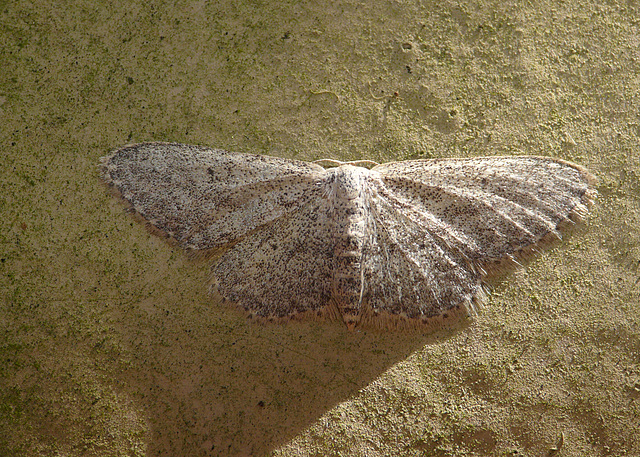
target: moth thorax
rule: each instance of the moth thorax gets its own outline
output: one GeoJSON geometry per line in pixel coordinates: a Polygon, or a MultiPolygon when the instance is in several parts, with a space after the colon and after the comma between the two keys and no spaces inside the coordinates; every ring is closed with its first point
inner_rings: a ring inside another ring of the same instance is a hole
{"type": "Polygon", "coordinates": [[[357,323],[361,305],[363,283],[362,278],[362,243],[365,234],[366,222],[365,190],[367,185],[366,180],[369,170],[362,168],[350,166],[336,168],[335,175],[331,221],[334,237],[333,283],[332,294],[345,321],[349,325],[357,323]]]}

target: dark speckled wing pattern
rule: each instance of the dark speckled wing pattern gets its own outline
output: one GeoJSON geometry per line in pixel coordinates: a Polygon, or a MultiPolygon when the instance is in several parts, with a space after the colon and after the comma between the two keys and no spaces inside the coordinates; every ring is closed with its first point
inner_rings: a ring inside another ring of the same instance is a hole
{"type": "Polygon", "coordinates": [[[544,240],[560,237],[560,229],[586,215],[593,193],[590,189],[596,179],[582,167],[563,161],[540,157],[520,157],[489,157],[485,158],[420,160],[389,163],[376,166],[371,171],[379,174],[379,180],[373,180],[370,201],[371,213],[369,235],[364,251],[365,300],[373,316],[390,315],[425,320],[461,306],[473,310],[483,299],[481,281],[489,272],[500,271],[528,253],[527,249],[540,245],[544,240]]]}
{"type": "Polygon", "coordinates": [[[252,154],[236,154],[221,150],[175,143],[144,143],[127,146],[102,159],[103,176],[140,215],[151,224],[175,239],[186,249],[201,250],[220,246],[240,238],[253,229],[270,222],[307,204],[317,197],[312,191],[325,170],[316,164],[252,154]]]}
{"type": "Polygon", "coordinates": [[[595,178],[581,166],[559,160],[532,156],[420,160],[381,164],[370,170],[347,165],[330,170],[305,162],[170,143],[147,143],[124,147],[102,161],[103,176],[145,220],[189,250],[200,251],[235,242],[212,268],[221,295],[245,308],[253,316],[271,319],[287,319],[299,316],[319,316],[342,317],[348,326],[367,325],[382,327],[421,327],[474,310],[483,298],[482,280],[490,273],[502,271],[551,238],[559,238],[561,230],[586,214],[594,193],[595,178]]]}
{"type": "Polygon", "coordinates": [[[243,239],[222,255],[219,261],[213,268],[219,292],[226,298],[244,307],[252,316],[270,318],[281,318],[312,313],[319,315],[335,313],[331,306],[332,263],[334,255],[332,233],[327,228],[325,201],[315,193],[316,199],[294,213],[282,217],[243,239]]]}

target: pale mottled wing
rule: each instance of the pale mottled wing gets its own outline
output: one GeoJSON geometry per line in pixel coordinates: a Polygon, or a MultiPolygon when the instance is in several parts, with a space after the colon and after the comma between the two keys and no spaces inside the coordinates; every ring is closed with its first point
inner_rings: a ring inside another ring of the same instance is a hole
{"type": "Polygon", "coordinates": [[[386,191],[400,202],[410,205],[420,212],[426,214],[450,244],[460,250],[477,265],[500,260],[538,242],[549,233],[556,233],[566,223],[585,215],[592,198],[595,179],[589,172],[575,164],[550,158],[526,156],[522,157],[489,157],[485,158],[420,160],[390,163],[377,166],[373,169],[381,174],[386,191]]]}
{"type": "Polygon", "coordinates": [[[370,200],[370,215],[368,219],[367,234],[363,247],[363,257],[364,301],[375,316],[382,313],[407,317],[411,319],[427,319],[438,316],[459,305],[472,307],[475,297],[482,293],[479,274],[464,253],[443,236],[443,231],[430,217],[415,206],[399,200],[391,193],[382,188],[370,200]]]}
{"type": "Polygon", "coordinates": [[[313,196],[309,191],[316,188],[316,183],[324,173],[324,169],[316,164],[258,155],[234,153],[203,147],[172,143],[144,143],[124,147],[102,161],[104,179],[118,190],[140,215],[155,227],[173,237],[185,248],[198,250],[220,246],[305,205],[313,196]]]}
{"type": "Polygon", "coordinates": [[[381,181],[371,198],[372,215],[376,225],[371,231],[372,240],[365,251],[365,276],[369,277],[366,287],[371,308],[394,314],[404,313],[411,317],[428,317],[437,315],[460,304],[468,304],[482,292],[480,282],[493,265],[500,265],[559,230],[564,224],[585,214],[592,195],[595,178],[579,166],[558,160],[530,157],[509,157],[421,160],[383,164],[373,168],[380,176],[381,181]]]}
{"type": "Polygon", "coordinates": [[[274,221],[236,244],[223,255],[213,269],[218,289],[222,296],[238,304],[255,316],[281,318],[314,311],[321,314],[330,313],[334,239],[327,220],[327,199],[323,198],[321,188],[309,190],[310,203],[297,211],[274,221]]]}

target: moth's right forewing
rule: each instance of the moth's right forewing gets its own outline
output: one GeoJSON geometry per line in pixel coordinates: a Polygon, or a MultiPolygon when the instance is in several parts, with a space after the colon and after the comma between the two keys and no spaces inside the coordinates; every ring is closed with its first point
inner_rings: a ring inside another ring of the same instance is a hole
{"type": "Polygon", "coordinates": [[[551,236],[557,237],[566,224],[585,215],[593,195],[595,179],[587,170],[572,163],[543,157],[525,156],[521,157],[485,157],[481,158],[421,160],[384,164],[374,168],[382,176],[386,186],[394,191],[397,196],[438,220],[451,236],[452,241],[463,240],[461,248],[477,266],[508,265],[505,261],[526,253],[529,249],[542,243],[551,236]]]}

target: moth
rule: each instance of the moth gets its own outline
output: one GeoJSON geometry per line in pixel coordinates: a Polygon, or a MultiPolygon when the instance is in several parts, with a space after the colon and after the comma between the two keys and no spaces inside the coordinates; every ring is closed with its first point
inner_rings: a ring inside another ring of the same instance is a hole
{"type": "Polygon", "coordinates": [[[595,177],[581,166],[563,160],[532,156],[426,159],[386,163],[369,168],[348,164],[326,169],[315,163],[173,143],[146,143],[127,146],[102,159],[102,176],[148,223],[189,251],[202,252],[229,246],[212,267],[215,287],[224,298],[238,304],[254,317],[272,320],[312,317],[341,319],[351,328],[366,325],[381,327],[429,327],[474,312],[484,299],[483,283],[489,275],[508,270],[531,252],[560,237],[562,231],[585,216],[594,197],[595,177]]]}

